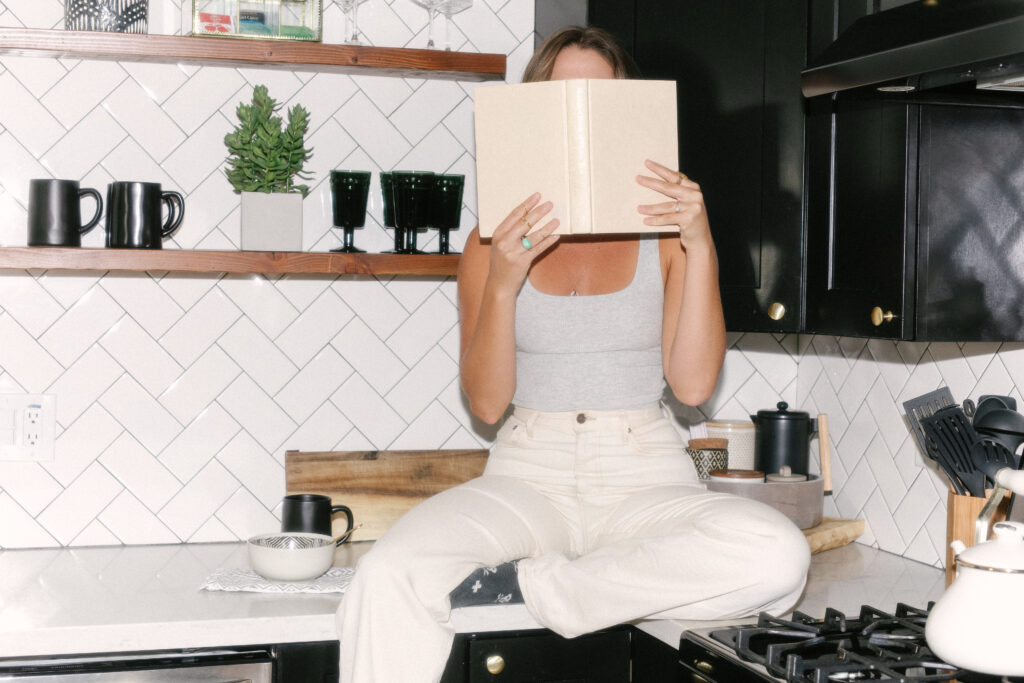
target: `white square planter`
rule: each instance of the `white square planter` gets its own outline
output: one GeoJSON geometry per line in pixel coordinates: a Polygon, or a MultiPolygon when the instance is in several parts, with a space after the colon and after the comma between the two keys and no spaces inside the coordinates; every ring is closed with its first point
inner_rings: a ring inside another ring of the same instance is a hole
{"type": "Polygon", "coordinates": [[[247,251],[302,251],[302,206],[303,196],[299,193],[279,193],[241,192],[241,249],[247,251]]]}

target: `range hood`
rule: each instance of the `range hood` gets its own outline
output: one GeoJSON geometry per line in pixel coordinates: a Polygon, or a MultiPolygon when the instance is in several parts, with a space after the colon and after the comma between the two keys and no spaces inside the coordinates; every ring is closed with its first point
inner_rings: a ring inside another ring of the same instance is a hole
{"type": "Polygon", "coordinates": [[[949,86],[972,87],[987,90],[1008,90],[1024,93],[1024,0],[920,0],[862,17],[853,23],[802,72],[801,84],[804,96],[809,97],[865,86],[892,91],[922,91],[949,86]]]}

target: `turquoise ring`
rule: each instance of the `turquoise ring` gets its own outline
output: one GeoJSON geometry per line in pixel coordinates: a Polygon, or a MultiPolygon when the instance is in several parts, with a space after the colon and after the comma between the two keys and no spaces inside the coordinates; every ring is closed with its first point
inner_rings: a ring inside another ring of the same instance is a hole
{"type": "Polygon", "coordinates": [[[523,237],[521,241],[523,248],[528,250],[532,247],[532,243],[531,242],[527,237],[523,237]]]}

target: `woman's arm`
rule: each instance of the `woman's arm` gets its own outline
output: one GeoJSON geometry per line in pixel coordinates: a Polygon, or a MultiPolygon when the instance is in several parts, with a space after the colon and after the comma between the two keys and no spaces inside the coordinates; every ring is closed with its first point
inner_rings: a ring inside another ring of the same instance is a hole
{"type": "Polygon", "coordinates": [[[476,229],[469,236],[460,259],[457,279],[460,320],[460,374],[462,387],[469,400],[472,413],[486,422],[493,424],[502,416],[510,403],[515,389],[515,353],[514,320],[516,298],[534,259],[553,245],[559,237],[552,232],[559,226],[556,218],[537,230],[531,230],[552,208],[551,202],[539,203],[541,195],[535,194],[518,206],[495,230],[489,244],[483,244],[476,229]],[[529,231],[531,247],[527,249],[521,241],[529,231]]]}
{"type": "Polygon", "coordinates": [[[697,405],[711,398],[725,357],[725,328],[719,288],[717,256],[710,231],[702,194],[698,185],[675,171],[650,161],[646,163],[658,178],[638,177],[638,182],[666,195],[672,201],[638,207],[648,225],[679,225],[680,239],[664,245],[662,253],[668,260],[664,305],[662,351],[665,377],[674,394],[684,404],[697,405]]]}

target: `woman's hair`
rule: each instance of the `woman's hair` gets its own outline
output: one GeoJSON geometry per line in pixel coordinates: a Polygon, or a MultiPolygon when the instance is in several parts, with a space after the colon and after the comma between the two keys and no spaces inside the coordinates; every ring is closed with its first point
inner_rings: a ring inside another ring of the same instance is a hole
{"type": "Polygon", "coordinates": [[[638,76],[638,70],[633,60],[612,34],[605,30],[594,27],[570,26],[558,30],[547,38],[535,52],[526,67],[521,82],[533,82],[550,80],[556,58],[563,49],[570,46],[594,50],[604,57],[612,67],[616,78],[633,78],[638,76]]]}

